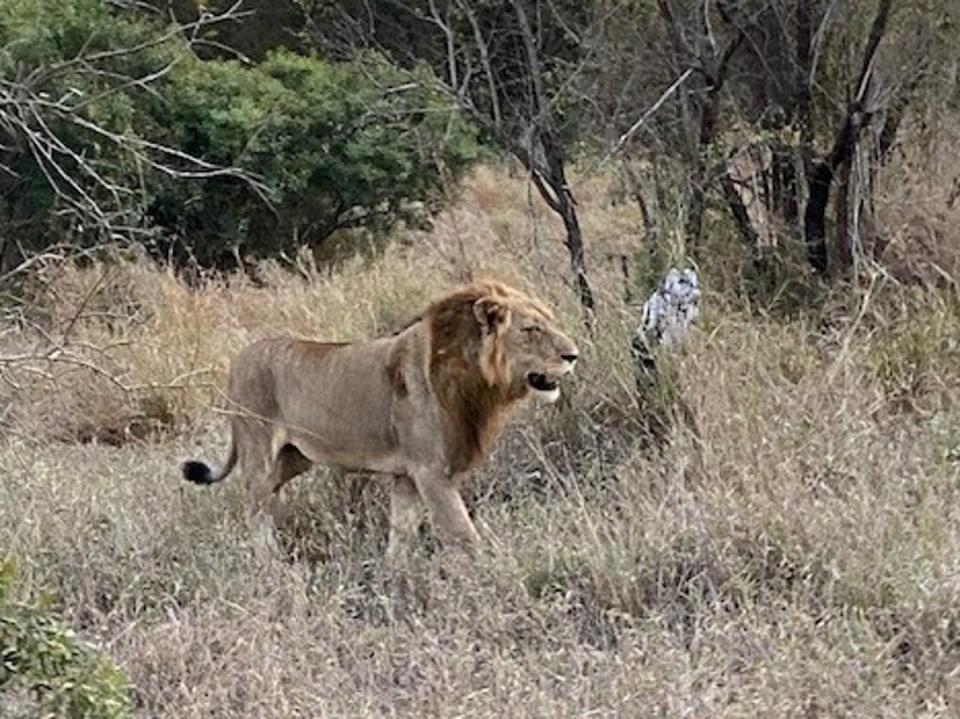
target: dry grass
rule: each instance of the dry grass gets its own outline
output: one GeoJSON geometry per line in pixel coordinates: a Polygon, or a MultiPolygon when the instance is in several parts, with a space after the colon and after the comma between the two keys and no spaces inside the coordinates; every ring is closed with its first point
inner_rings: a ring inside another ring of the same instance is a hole
{"type": "MultiPolygon", "coordinates": [[[[318,473],[293,484],[280,534],[288,554],[272,561],[257,560],[243,523],[240,481],[205,491],[180,483],[176,460],[191,454],[220,455],[225,433],[211,407],[228,355],[241,344],[268,331],[350,338],[388,330],[440,289],[472,273],[496,274],[546,296],[573,330],[579,325],[556,225],[528,199],[523,183],[486,170],[475,176],[459,206],[442,216],[431,233],[396,244],[377,260],[352,262],[333,275],[304,268],[300,279],[265,265],[256,284],[236,276],[192,291],[143,262],[83,269],[62,267],[46,306],[54,333],[67,333],[113,380],[83,368],[52,368],[53,377],[18,396],[12,433],[0,451],[0,546],[16,558],[28,587],[52,589],[72,626],[103,644],[134,683],[139,714],[146,717],[504,716],[907,717],[953,716],[960,705],[960,382],[958,302],[946,289],[912,293],[885,284],[790,320],[761,319],[714,294],[685,354],[666,363],[696,423],[696,433],[678,423],[663,454],[651,455],[633,435],[626,336],[639,311],[622,306],[619,270],[598,262],[593,274],[603,302],[598,338],[584,343],[585,361],[569,407],[528,412],[510,431],[474,489],[475,511],[485,542],[481,560],[466,572],[459,559],[434,552],[428,535],[408,568],[393,574],[380,562],[386,538],[384,489],[318,473]],[[97,438],[105,425],[121,447],[45,440],[97,438]],[[159,436],[135,428],[136,417],[166,428],[159,436]],[[148,441],[119,441],[141,433],[148,441]]],[[[637,224],[630,208],[605,206],[601,189],[590,186],[579,197],[595,256],[618,251],[637,224]]]]}
{"type": "Polygon", "coordinates": [[[960,129],[954,122],[933,121],[928,124],[907,127],[905,140],[895,151],[897,161],[890,164],[881,176],[878,210],[881,223],[875,238],[865,237],[868,251],[882,255],[884,263],[893,276],[902,281],[944,284],[960,274],[960,247],[955,239],[960,216],[960,129]]]}

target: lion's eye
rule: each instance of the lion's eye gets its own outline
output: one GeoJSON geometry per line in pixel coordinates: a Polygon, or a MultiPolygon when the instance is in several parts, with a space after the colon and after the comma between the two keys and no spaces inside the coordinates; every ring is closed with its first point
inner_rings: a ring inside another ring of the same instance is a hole
{"type": "Polygon", "coordinates": [[[540,327],[536,325],[532,325],[523,327],[523,331],[527,333],[535,333],[540,332],[540,327]]]}

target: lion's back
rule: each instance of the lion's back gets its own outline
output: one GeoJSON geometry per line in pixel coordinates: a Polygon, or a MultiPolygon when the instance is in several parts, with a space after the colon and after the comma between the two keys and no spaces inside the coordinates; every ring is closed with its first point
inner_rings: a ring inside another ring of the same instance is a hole
{"type": "Polygon", "coordinates": [[[228,399],[235,405],[262,418],[275,419],[288,414],[299,414],[319,404],[335,403],[338,393],[341,401],[348,399],[343,394],[351,389],[333,381],[343,365],[349,370],[357,362],[348,357],[346,363],[333,356],[336,350],[357,346],[341,342],[319,342],[286,337],[273,337],[258,340],[243,348],[232,361],[228,382],[228,399]]]}

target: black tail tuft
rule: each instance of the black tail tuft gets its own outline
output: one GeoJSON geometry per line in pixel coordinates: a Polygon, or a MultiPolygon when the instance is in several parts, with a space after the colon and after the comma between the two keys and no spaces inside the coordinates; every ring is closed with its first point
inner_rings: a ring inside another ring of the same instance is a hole
{"type": "Polygon", "coordinates": [[[214,479],[210,467],[202,461],[186,461],[181,466],[182,473],[185,480],[196,484],[207,485],[214,483],[214,479]]]}

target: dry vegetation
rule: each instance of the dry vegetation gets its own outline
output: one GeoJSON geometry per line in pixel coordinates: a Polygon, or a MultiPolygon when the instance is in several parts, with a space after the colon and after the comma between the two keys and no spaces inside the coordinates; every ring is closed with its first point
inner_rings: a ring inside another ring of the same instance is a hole
{"type": "MultiPolygon", "coordinates": [[[[434,552],[428,535],[410,567],[392,574],[380,562],[386,538],[383,488],[319,471],[292,484],[280,534],[289,556],[269,562],[256,559],[243,522],[240,481],[207,491],[181,484],[176,461],[199,452],[219,457],[225,434],[214,407],[226,360],[241,344],[265,333],[354,338],[392,329],[434,294],[472,273],[494,274],[544,295],[575,331],[580,323],[557,227],[521,181],[483,169],[428,234],[402,237],[376,259],[349,260],[337,272],[260,266],[255,280],[233,277],[192,289],[144,261],[48,266],[38,310],[50,341],[63,345],[66,362],[34,362],[11,373],[0,466],[0,547],[14,556],[27,587],[53,591],[69,625],[103,645],[132,681],[139,715],[152,717],[537,716],[783,717],[788,716],[927,717],[955,715],[960,702],[960,311],[949,265],[938,264],[939,287],[901,284],[878,272],[858,289],[823,291],[800,312],[783,293],[776,303],[736,300],[725,290],[743,279],[730,263],[707,269],[706,315],[683,355],[663,360],[672,384],[665,400],[682,396],[696,424],[676,422],[668,443],[659,454],[638,440],[626,339],[640,308],[625,306],[619,266],[602,258],[639,244],[638,220],[630,206],[609,204],[604,181],[581,183],[578,196],[602,304],[597,339],[580,338],[585,360],[568,404],[531,411],[517,421],[476,483],[473,499],[486,548],[474,568],[434,552]]],[[[957,252],[959,216],[922,215],[921,194],[940,209],[947,204],[918,181],[910,206],[888,202],[894,244],[924,232],[948,256],[957,252]]],[[[26,328],[5,338],[11,352],[29,352],[42,340],[26,328]]]]}

